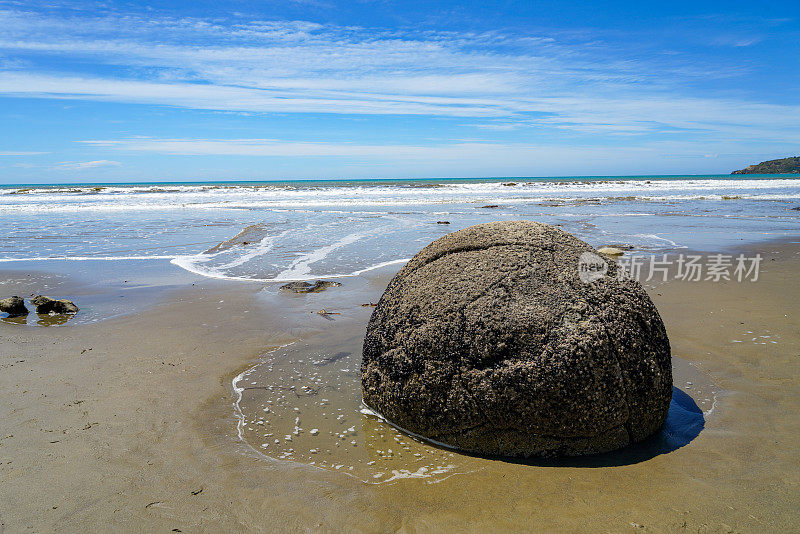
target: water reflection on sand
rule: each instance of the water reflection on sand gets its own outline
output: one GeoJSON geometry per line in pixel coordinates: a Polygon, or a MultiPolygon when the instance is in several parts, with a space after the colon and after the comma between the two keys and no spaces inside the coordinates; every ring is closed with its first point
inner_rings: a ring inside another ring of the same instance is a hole
{"type": "Polygon", "coordinates": [[[424,440],[394,427],[362,404],[360,390],[361,331],[354,331],[351,335],[326,333],[282,348],[265,355],[261,363],[240,374],[233,383],[240,397],[237,404],[240,437],[266,457],[273,460],[302,463],[329,470],[342,472],[368,483],[389,482],[404,478],[424,479],[428,483],[438,482],[453,475],[477,471],[486,467],[488,462],[506,461],[536,465],[563,465],[589,467],[632,464],[673,451],[691,442],[704,428],[704,409],[710,409],[717,389],[686,362],[675,358],[676,384],[688,382],[695,385],[694,393],[705,396],[697,402],[688,394],[675,386],[667,421],[660,432],[645,441],[611,453],[580,458],[524,460],[482,457],[463,453],[424,440]]]}
{"type": "Polygon", "coordinates": [[[76,314],[42,314],[36,313],[34,314],[20,315],[0,317],[0,321],[8,324],[23,325],[34,324],[40,326],[58,326],[63,325],[75,317],[76,314]],[[30,315],[34,315],[38,318],[34,321],[29,322],[28,318],[30,315]]]}

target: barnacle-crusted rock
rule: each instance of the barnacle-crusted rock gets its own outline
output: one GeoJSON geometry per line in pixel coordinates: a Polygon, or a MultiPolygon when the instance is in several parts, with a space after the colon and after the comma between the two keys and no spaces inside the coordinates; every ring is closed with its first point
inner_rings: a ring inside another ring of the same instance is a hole
{"type": "Polygon", "coordinates": [[[401,428],[456,448],[486,454],[521,456],[578,455],[610,451],[643,439],[657,431],[666,418],[672,393],[671,353],[666,331],[654,304],[638,282],[619,277],[615,261],[597,255],[590,245],[555,227],[534,222],[518,221],[481,224],[444,236],[420,251],[391,281],[370,318],[364,343],[362,370],[363,402],[401,428]],[[587,260],[604,263],[591,277],[579,276],[579,263],[587,260]]]}

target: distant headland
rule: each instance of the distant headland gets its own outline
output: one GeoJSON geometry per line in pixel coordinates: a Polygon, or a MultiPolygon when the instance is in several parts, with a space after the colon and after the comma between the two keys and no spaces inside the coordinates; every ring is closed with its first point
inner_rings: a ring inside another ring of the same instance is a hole
{"type": "Polygon", "coordinates": [[[743,169],[734,171],[730,174],[796,174],[800,173],[800,156],[791,157],[773,160],[765,161],[755,165],[751,165],[743,169]]]}

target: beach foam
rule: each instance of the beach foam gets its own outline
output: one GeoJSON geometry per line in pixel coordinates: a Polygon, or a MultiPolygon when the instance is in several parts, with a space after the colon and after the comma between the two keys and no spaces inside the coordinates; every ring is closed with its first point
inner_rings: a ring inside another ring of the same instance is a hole
{"type": "Polygon", "coordinates": [[[800,186],[792,178],[747,179],[674,177],[659,179],[561,179],[522,181],[508,187],[500,181],[453,181],[341,182],[276,184],[201,185],[73,187],[56,187],[0,188],[0,211],[45,213],[94,212],[126,212],[133,211],[291,208],[313,208],[317,207],[456,204],[467,202],[497,202],[514,203],[537,202],[565,202],[580,200],[661,202],[687,200],[729,200],[735,198],[749,200],[783,200],[800,198],[800,186]]]}

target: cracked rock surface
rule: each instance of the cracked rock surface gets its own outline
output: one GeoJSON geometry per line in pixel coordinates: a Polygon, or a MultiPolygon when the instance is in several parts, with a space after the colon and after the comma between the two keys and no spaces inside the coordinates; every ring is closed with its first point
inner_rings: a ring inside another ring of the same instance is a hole
{"type": "Polygon", "coordinates": [[[657,431],[666,418],[672,394],[671,353],[666,331],[654,305],[638,281],[617,279],[617,264],[607,258],[608,274],[587,284],[578,277],[579,255],[594,248],[554,226],[526,221],[483,223],[445,236],[425,247],[391,281],[370,318],[365,339],[361,372],[363,401],[397,426],[435,441],[472,452],[523,457],[590,454],[610,451],[643,439],[657,431]]]}

